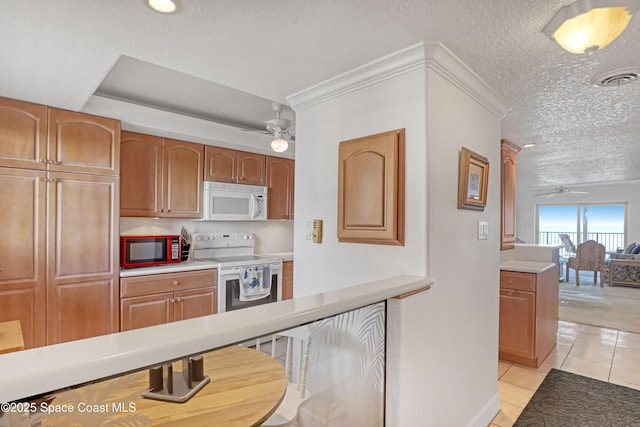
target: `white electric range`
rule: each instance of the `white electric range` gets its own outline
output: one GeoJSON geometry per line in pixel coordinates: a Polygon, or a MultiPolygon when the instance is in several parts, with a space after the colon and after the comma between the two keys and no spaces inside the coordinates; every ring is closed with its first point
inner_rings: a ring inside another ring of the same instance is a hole
{"type": "Polygon", "coordinates": [[[218,263],[218,313],[230,311],[282,300],[282,262],[281,258],[254,256],[254,237],[252,233],[197,233],[192,236],[192,245],[190,259],[195,262],[204,261],[218,263]]]}

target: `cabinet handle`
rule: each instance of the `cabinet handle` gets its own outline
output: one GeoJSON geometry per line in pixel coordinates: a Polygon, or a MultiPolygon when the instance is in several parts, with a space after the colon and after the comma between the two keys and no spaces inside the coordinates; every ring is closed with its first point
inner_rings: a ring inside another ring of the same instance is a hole
{"type": "Polygon", "coordinates": [[[164,213],[165,211],[165,209],[161,209],[161,212],[164,213]]]}
{"type": "Polygon", "coordinates": [[[170,283],[172,283],[172,285],[176,286],[180,283],[176,280],[174,280],[170,283]]]}
{"type": "Polygon", "coordinates": [[[167,214],[168,213],[172,211],[169,209],[166,210],[167,214]]]}
{"type": "Polygon", "coordinates": [[[509,291],[508,294],[509,296],[513,296],[513,291],[509,291]]]}
{"type": "Polygon", "coordinates": [[[170,303],[174,303],[175,301],[175,299],[174,298],[170,298],[169,301],[170,303]]]}
{"type": "Polygon", "coordinates": [[[513,279],[509,279],[508,282],[511,284],[513,284],[513,279]]]}
{"type": "Polygon", "coordinates": [[[181,302],[181,297],[177,297],[176,300],[176,302],[181,302]]]}
{"type": "Polygon", "coordinates": [[[40,158],[39,161],[40,163],[44,163],[48,162],[43,158],[40,158]]]}
{"type": "Polygon", "coordinates": [[[49,164],[54,164],[58,163],[56,161],[52,159],[48,159],[47,162],[49,164]]]}

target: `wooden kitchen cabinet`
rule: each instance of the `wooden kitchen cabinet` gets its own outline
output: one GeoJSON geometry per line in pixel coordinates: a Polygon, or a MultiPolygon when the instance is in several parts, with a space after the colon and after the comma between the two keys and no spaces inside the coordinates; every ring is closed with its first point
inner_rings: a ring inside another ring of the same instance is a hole
{"type": "Polygon", "coordinates": [[[404,245],[404,210],[405,148],[404,128],[378,134],[340,142],[338,152],[338,241],[343,242],[395,245],[404,245]]]}
{"type": "Polygon", "coordinates": [[[117,179],[113,177],[0,168],[0,196],[6,204],[0,214],[0,225],[5,231],[0,258],[0,320],[21,320],[26,349],[35,347],[115,332],[118,327],[118,313],[116,280],[118,272],[117,254],[117,179]]]}
{"type": "Polygon", "coordinates": [[[46,185],[43,181],[46,175],[45,171],[5,168],[0,168],[0,198],[2,205],[0,212],[0,227],[4,236],[0,241],[0,322],[20,320],[24,342],[26,349],[45,345],[46,330],[45,325],[46,265],[45,239],[46,221],[46,185]]]}
{"type": "Polygon", "coordinates": [[[268,193],[267,200],[268,207],[267,212],[268,219],[294,219],[294,191],[295,165],[293,160],[271,156],[267,156],[266,160],[267,178],[267,189],[268,193]]]}
{"type": "Polygon", "coordinates": [[[511,249],[515,247],[516,231],[516,156],[521,148],[505,139],[501,140],[501,223],[500,250],[511,249]]]}
{"type": "Polygon", "coordinates": [[[71,111],[49,108],[48,129],[49,127],[48,170],[55,171],[81,173],[100,175],[118,176],[120,172],[120,121],[71,111]]]}
{"type": "Polygon", "coordinates": [[[119,267],[118,262],[118,210],[119,188],[117,178],[113,177],[52,172],[48,174],[48,209],[49,227],[47,231],[47,345],[116,332],[119,325],[118,284],[119,267]]]}
{"type": "Polygon", "coordinates": [[[120,214],[124,217],[135,217],[140,216],[159,217],[162,206],[162,138],[153,136],[128,132],[121,132],[121,166],[120,189],[120,214]]]}
{"type": "Polygon", "coordinates": [[[116,120],[75,112],[4,98],[0,98],[0,166],[55,171],[117,176],[120,168],[120,122],[116,120]]]}
{"type": "Polygon", "coordinates": [[[5,243],[0,244],[0,320],[20,320],[26,348],[30,348],[114,332],[118,330],[119,311],[117,282],[118,276],[118,177],[120,165],[120,121],[7,99],[0,97],[0,199],[3,203],[0,218],[5,243]]]}
{"type": "Polygon", "coordinates": [[[122,299],[120,308],[121,318],[121,331],[125,331],[135,329],[163,324],[173,321],[173,313],[171,300],[173,297],[173,293],[160,293],[156,294],[122,299]]]}
{"type": "Polygon", "coordinates": [[[129,132],[122,132],[121,154],[122,162],[120,179],[121,191],[120,215],[124,217],[163,217],[200,218],[202,214],[202,174],[204,150],[203,145],[129,132]]]}
{"type": "Polygon", "coordinates": [[[200,270],[189,272],[171,273],[120,278],[121,310],[120,326],[122,331],[214,314],[217,312],[217,275],[216,270],[200,270]]]}
{"type": "Polygon", "coordinates": [[[164,139],[163,144],[162,168],[163,176],[163,191],[164,211],[161,216],[168,217],[191,218],[202,218],[202,185],[204,147],[198,144],[168,139],[164,139]]]}
{"type": "Polygon", "coordinates": [[[293,261],[283,261],[282,286],[282,300],[293,299],[293,261]]]}
{"type": "Polygon", "coordinates": [[[499,333],[500,351],[521,357],[530,359],[534,357],[534,351],[535,309],[535,293],[505,289],[500,290],[500,329],[499,333]]]}
{"type": "Polygon", "coordinates": [[[48,163],[39,161],[46,158],[47,146],[47,107],[7,98],[0,98],[0,166],[45,170],[48,163]]]}
{"type": "Polygon", "coordinates": [[[255,185],[264,186],[266,181],[265,166],[265,155],[240,151],[218,147],[210,146],[205,146],[205,163],[204,180],[209,181],[236,183],[248,185],[255,185]]]}
{"type": "Polygon", "coordinates": [[[499,359],[505,360],[536,368],[541,364],[556,345],[558,322],[558,280],[556,268],[551,268],[541,273],[529,273],[509,271],[501,271],[500,276],[499,344],[499,359]]]}

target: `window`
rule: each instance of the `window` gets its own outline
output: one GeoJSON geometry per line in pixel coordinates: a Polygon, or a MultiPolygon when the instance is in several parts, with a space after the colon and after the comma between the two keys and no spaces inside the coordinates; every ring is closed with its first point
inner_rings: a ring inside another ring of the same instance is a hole
{"type": "Polygon", "coordinates": [[[561,233],[568,234],[573,243],[577,245],[588,240],[594,240],[604,245],[607,251],[614,251],[623,247],[626,241],[626,203],[612,205],[606,204],[545,205],[537,205],[537,229],[538,243],[551,245],[562,244],[559,237],[561,233]]]}

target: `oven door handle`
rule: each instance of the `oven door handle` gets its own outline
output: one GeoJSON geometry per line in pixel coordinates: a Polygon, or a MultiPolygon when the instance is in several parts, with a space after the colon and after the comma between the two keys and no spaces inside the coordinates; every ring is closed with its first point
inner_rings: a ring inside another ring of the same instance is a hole
{"type": "Polygon", "coordinates": [[[221,276],[224,276],[230,274],[239,274],[245,271],[245,268],[242,268],[239,267],[235,268],[221,269],[221,276]]]}

